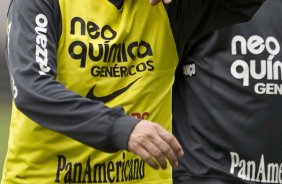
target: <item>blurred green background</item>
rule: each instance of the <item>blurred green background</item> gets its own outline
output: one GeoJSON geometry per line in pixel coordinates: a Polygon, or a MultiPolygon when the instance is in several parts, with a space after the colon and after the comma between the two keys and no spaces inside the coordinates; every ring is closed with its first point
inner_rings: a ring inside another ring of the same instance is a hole
{"type": "Polygon", "coordinates": [[[5,61],[4,51],[5,45],[6,20],[6,16],[8,5],[10,0],[1,0],[0,13],[0,180],[2,177],[2,170],[6,152],[9,130],[10,111],[11,97],[9,79],[7,71],[7,67],[5,61]]]}

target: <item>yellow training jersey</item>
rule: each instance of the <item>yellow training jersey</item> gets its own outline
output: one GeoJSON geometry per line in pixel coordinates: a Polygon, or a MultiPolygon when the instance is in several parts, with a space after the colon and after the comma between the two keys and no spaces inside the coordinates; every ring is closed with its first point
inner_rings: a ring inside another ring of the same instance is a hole
{"type": "Polygon", "coordinates": [[[130,183],[167,184],[172,183],[172,174],[171,167],[165,170],[153,170],[139,157],[125,150],[116,152],[111,142],[128,139],[128,134],[116,134],[112,130],[113,125],[116,129],[123,129],[117,124],[123,120],[135,125],[138,119],[145,119],[159,123],[171,132],[171,92],[177,60],[177,53],[167,15],[162,4],[153,7],[145,0],[125,0],[121,5],[114,1],[100,0],[58,0],[58,2],[49,0],[14,0],[11,4],[8,20],[8,38],[7,59],[13,82],[15,102],[13,108],[10,131],[9,146],[3,174],[2,184],[11,184],[20,183],[24,184],[79,183],[130,183]],[[122,107],[127,115],[121,115],[122,107]],[[124,119],[115,121],[115,117],[124,119]],[[102,151],[107,151],[115,153],[106,153],[102,151]]]}

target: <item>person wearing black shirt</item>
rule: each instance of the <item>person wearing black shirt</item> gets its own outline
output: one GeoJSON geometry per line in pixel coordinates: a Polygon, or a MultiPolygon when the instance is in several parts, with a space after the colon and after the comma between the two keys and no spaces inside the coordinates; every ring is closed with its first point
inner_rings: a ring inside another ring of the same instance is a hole
{"type": "Polygon", "coordinates": [[[190,42],[181,55],[181,63],[177,73],[173,91],[173,108],[174,122],[173,131],[183,147],[185,155],[180,158],[179,165],[174,171],[174,184],[229,184],[282,183],[282,125],[281,121],[282,91],[282,54],[281,50],[282,32],[279,28],[281,22],[282,0],[273,0],[265,2],[261,9],[257,12],[251,21],[227,27],[190,42]]]}

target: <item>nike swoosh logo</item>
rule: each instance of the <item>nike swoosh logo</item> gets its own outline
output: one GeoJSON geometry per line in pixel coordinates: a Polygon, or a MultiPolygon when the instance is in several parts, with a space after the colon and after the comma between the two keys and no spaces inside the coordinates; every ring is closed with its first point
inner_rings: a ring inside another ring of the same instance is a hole
{"type": "Polygon", "coordinates": [[[106,96],[99,97],[95,96],[94,91],[94,90],[96,86],[96,84],[90,89],[86,97],[93,100],[101,101],[105,103],[106,103],[114,99],[125,92],[135,83],[141,78],[143,77],[140,77],[138,78],[125,87],[118,90],[106,96]]]}

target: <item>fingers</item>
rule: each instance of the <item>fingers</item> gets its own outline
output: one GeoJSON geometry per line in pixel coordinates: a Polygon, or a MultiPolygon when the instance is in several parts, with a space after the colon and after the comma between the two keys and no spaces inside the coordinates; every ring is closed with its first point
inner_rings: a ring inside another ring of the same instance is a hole
{"type": "MultiPolygon", "coordinates": [[[[160,0],[150,0],[150,4],[153,5],[155,5],[159,3],[160,2],[162,1],[160,0]]],[[[172,0],[163,0],[164,3],[167,4],[171,3],[172,0]]]]}
{"type": "Polygon", "coordinates": [[[128,144],[128,150],[138,155],[148,164],[155,169],[159,169],[160,166],[163,170],[167,168],[167,159],[172,166],[178,166],[178,161],[177,157],[183,155],[182,149],[180,145],[176,139],[172,134],[168,132],[159,125],[148,121],[142,120],[136,126],[130,136],[128,144]]]}
{"type": "Polygon", "coordinates": [[[162,169],[166,169],[167,167],[167,162],[165,156],[161,150],[159,149],[158,145],[153,144],[153,143],[150,142],[145,145],[144,146],[147,151],[148,152],[149,152],[151,157],[153,157],[153,158],[158,164],[162,169]]]}
{"type": "Polygon", "coordinates": [[[137,154],[150,166],[154,169],[158,170],[160,168],[158,164],[153,158],[148,151],[142,148],[140,148],[136,154],[137,154]]]}
{"type": "Polygon", "coordinates": [[[141,122],[137,124],[130,136],[128,144],[128,150],[138,155],[150,166],[154,169],[159,169],[159,165],[153,158],[152,153],[157,151],[149,140],[147,136],[142,134],[141,131],[146,131],[146,128],[149,128],[141,124],[141,122]]]}
{"type": "Polygon", "coordinates": [[[163,0],[165,4],[168,4],[172,2],[172,0],[163,0]]]}
{"type": "Polygon", "coordinates": [[[159,3],[161,1],[159,0],[150,0],[150,4],[153,5],[155,5],[159,3]]]}
{"type": "Polygon", "coordinates": [[[169,142],[167,142],[160,137],[156,137],[153,141],[156,146],[157,147],[158,147],[161,152],[164,156],[169,162],[172,166],[176,167],[178,164],[177,154],[175,154],[174,150],[172,148],[168,143],[169,142]]]}
{"type": "Polygon", "coordinates": [[[162,139],[171,147],[174,152],[174,154],[178,156],[179,157],[184,155],[184,153],[180,144],[175,137],[171,134],[167,132],[163,131],[162,130],[159,134],[162,139]]]}

